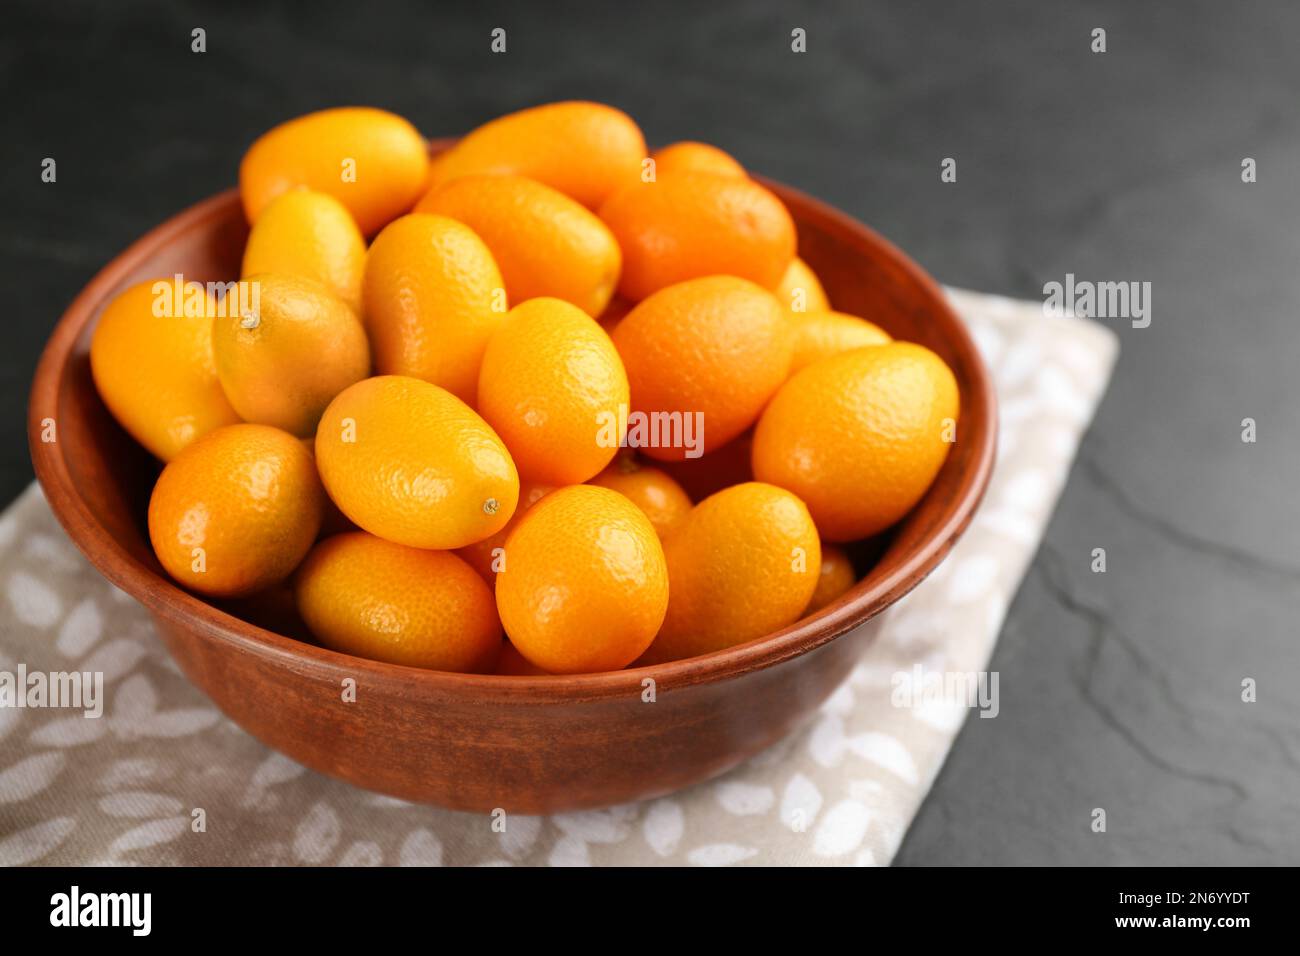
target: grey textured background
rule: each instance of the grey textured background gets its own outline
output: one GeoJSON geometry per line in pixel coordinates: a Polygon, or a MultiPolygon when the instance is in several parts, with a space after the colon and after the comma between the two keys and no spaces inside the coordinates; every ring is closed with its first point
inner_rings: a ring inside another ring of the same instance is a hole
{"type": "Polygon", "coordinates": [[[8,501],[31,479],[22,416],[38,350],[64,306],[107,258],[176,209],[234,183],[238,158],[257,133],[289,116],[329,105],[364,102],[400,111],[430,135],[461,132],[494,115],[551,98],[600,98],[632,112],[653,142],[700,137],[728,149],[749,166],[846,208],[890,237],[945,283],[1033,298],[1062,277],[1153,282],[1153,325],[1139,332],[1114,322],[1123,344],[1116,376],[1036,561],[1012,609],[992,666],[1001,673],[1001,716],[968,722],[897,858],[900,863],[1300,863],[1300,639],[1295,623],[1300,566],[1297,513],[1300,304],[1300,110],[1300,10],[1295,5],[1203,2],[940,4],[913,3],[409,4],[352,1],[335,5],[7,2],[0,51],[4,112],[0,247],[7,343],[0,358],[0,495],[8,501]],[[491,56],[487,36],[496,25],[508,29],[509,53],[491,56]],[[1259,183],[1243,185],[1239,165],[1246,155],[1259,161],[1259,183]],[[1109,573],[1089,572],[1091,548],[1107,548],[1109,573]],[[939,183],[939,161],[957,158],[958,183],[939,183]],[[1089,832],[1091,808],[1108,810],[1109,833],[1089,832]],[[57,185],[38,181],[43,157],[58,159],[57,185]],[[1259,680],[1259,703],[1240,702],[1242,677],[1259,680]],[[789,52],[791,27],[807,29],[808,53],[789,52]],[[190,29],[208,30],[208,53],[190,53],[190,29]],[[1258,419],[1259,443],[1241,443],[1240,421],[1258,419]],[[1109,52],[1091,54],[1089,32],[1106,28],[1109,52]]]}

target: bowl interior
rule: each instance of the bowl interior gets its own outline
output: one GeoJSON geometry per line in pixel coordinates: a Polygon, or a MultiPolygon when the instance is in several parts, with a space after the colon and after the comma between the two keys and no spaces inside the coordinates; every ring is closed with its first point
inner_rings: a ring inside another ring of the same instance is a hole
{"type": "MultiPolygon", "coordinates": [[[[77,543],[110,579],[155,609],[160,604],[202,612],[201,600],[180,590],[167,579],[149,546],[146,519],[148,499],[160,465],[122,430],[100,401],[90,373],[89,346],[94,324],[107,301],[134,282],[183,274],[186,280],[226,282],[237,278],[248,231],[235,190],[188,209],[143,238],[102,271],[70,307],[47,348],[32,392],[32,454],[53,509],[77,543]],[[51,446],[39,443],[36,424],[51,414],[58,423],[58,441],[51,446]]],[[[993,389],[972,341],[932,280],[888,243],[852,219],[791,189],[767,182],[789,206],[798,227],[800,254],[820,277],[835,308],[869,318],[897,338],[920,343],[937,352],[953,370],[961,390],[962,408],[958,439],[933,486],[915,510],[888,535],[855,548],[855,559],[866,574],[848,594],[818,614],[772,636],[693,660],[709,664],[694,671],[700,679],[783,659],[830,639],[869,618],[914,586],[942,559],[968,521],[985,487],[992,462],[995,424],[993,389]]],[[[270,642],[284,652],[283,639],[228,619],[225,627],[243,640],[270,642]]],[[[321,660],[347,661],[343,655],[303,644],[297,646],[321,660]]],[[[684,661],[654,668],[680,671],[684,661]]],[[[571,684],[607,674],[564,679],[571,684]]],[[[522,682],[530,678],[479,678],[522,682]]]]}

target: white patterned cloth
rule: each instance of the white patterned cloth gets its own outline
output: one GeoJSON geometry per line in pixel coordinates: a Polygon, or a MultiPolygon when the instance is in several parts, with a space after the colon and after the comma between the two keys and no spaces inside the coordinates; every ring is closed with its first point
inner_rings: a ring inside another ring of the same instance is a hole
{"type": "Polygon", "coordinates": [[[1109,378],[1118,345],[1112,332],[1086,319],[1044,317],[1041,305],[955,291],[950,294],[994,373],[1001,402],[999,455],[987,498],[959,545],[922,586],[871,624],[881,631],[850,678],[825,704],[811,725],[721,778],[655,801],[592,812],[501,820],[403,803],[319,775],[268,749],[234,725],[181,676],[156,637],[145,610],[94,572],[57,525],[36,485],[29,489],[0,517],[0,679],[5,672],[99,671],[104,675],[103,716],[89,719],[79,710],[0,707],[0,864],[442,864],[633,865],[654,864],[888,864],[971,707],[951,682],[948,695],[919,693],[939,675],[979,674],[986,668],[1004,615],[1043,533],[1083,434],[1109,378]]]}

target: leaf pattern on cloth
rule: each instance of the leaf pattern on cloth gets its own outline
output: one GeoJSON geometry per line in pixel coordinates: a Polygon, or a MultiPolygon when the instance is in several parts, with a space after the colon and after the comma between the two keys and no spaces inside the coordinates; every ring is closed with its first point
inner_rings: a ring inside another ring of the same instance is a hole
{"type": "Polygon", "coordinates": [[[48,752],[30,756],[5,769],[0,769],[0,804],[20,802],[41,793],[46,789],[64,768],[66,761],[64,755],[58,752],[48,752]]]}
{"type": "Polygon", "coordinates": [[[83,599],[67,616],[61,625],[56,643],[57,650],[66,657],[76,658],[83,654],[100,639],[102,632],[102,618],[98,606],[93,599],[83,599]]]}
{"type": "Polygon", "coordinates": [[[912,688],[914,668],[968,672],[985,669],[1002,621],[1060,493],[1080,437],[1108,381],[1117,346],[1109,330],[1086,320],[1043,317],[1041,305],[950,290],[996,380],[1000,398],[1000,456],[985,503],[962,540],[929,580],[869,625],[879,632],[854,672],[806,728],[716,780],[647,803],[545,817],[473,815],[421,806],[360,790],[309,771],[236,729],[179,672],[155,636],[145,610],[87,565],[59,528],[37,486],[30,487],[0,518],[0,669],[38,671],[94,670],[104,672],[103,716],[91,720],[75,710],[0,708],[0,865],[44,864],[449,865],[888,865],[969,710],[965,700],[928,696],[909,707],[893,706],[894,688],[912,688]]]}
{"type": "Polygon", "coordinates": [[[24,571],[17,571],[8,577],[6,591],[10,607],[17,622],[41,629],[49,628],[59,620],[62,613],[62,603],[57,593],[40,579],[24,571]]]}

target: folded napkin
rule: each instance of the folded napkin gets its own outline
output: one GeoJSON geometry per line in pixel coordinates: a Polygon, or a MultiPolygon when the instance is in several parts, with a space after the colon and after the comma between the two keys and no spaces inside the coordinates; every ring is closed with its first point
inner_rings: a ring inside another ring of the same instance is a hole
{"type": "Polygon", "coordinates": [[[722,777],[662,799],[599,811],[506,819],[503,833],[490,817],[433,809],[372,794],[317,774],[268,749],[230,722],[182,677],[155,636],[145,610],[94,572],[58,526],[37,486],[30,487],[0,518],[0,673],[103,672],[102,716],[92,719],[73,709],[0,707],[0,864],[620,865],[797,865],[888,864],[968,713],[996,713],[996,677],[984,673],[1004,616],[1048,522],[1079,442],[1108,380],[1117,349],[1115,335],[1088,319],[1044,317],[1042,305],[952,290],[949,294],[993,371],[1001,401],[999,455],[985,502],[952,554],[915,591],[869,625],[879,631],[849,680],[828,700],[810,726],[722,777]]]}

